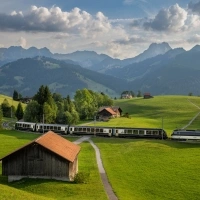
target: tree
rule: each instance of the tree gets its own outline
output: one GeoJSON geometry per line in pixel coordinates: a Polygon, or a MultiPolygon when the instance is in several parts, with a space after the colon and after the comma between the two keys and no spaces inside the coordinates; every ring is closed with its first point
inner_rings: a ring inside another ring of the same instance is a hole
{"type": "Polygon", "coordinates": [[[138,90],[137,98],[138,97],[142,97],[142,95],[140,90],[138,90]]]}
{"type": "Polygon", "coordinates": [[[15,115],[17,118],[19,120],[23,118],[24,113],[21,102],[19,102],[17,107],[15,115]]]}
{"type": "Polygon", "coordinates": [[[193,96],[193,93],[191,92],[187,95],[189,96],[193,96]]]}
{"type": "Polygon", "coordinates": [[[11,107],[7,99],[4,99],[3,103],[1,105],[2,110],[3,114],[3,117],[9,117],[10,119],[11,115],[11,107]]]}
{"type": "Polygon", "coordinates": [[[40,106],[37,101],[31,101],[26,107],[24,114],[24,120],[30,122],[36,122],[34,123],[40,122],[40,121],[41,116],[39,114],[39,110],[40,106]]]}
{"type": "Polygon", "coordinates": [[[82,89],[84,90],[77,90],[75,96],[74,96],[76,108],[78,111],[81,119],[85,119],[92,118],[94,114],[95,110],[95,108],[94,99],[92,95],[87,89],[82,89]]]}
{"type": "Polygon", "coordinates": [[[2,129],[2,125],[3,113],[1,106],[0,107],[0,129],[2,129]]]}
{"type": "Polygon", "coordinates": [[[18,101],[19,99],[19,95],[17,91],[15,90],[14,89],[13,96],[13,100],[18,101]]]}
{"type": "Polygon", "coordinates": [[[12,105],[11,108],[11,118],[13,118],[15,116],[16,110],[15,106],[12,105]]]}

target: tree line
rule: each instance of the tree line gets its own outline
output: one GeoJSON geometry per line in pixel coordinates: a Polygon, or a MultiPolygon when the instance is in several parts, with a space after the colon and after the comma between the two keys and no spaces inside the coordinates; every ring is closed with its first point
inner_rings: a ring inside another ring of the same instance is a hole
{"type": "MultiPolygon", "coordinates": [[[[2,115],[5,117],[10,117],[12,112],[16,117],[19,120],[23,118],[24,121],[33,122],[37,123],[40,122],[48,123],[69,124],[77,124],[80,120],[93,119],[96,114],[97,114],[99,107],[104,106],[113,106],[113,100],[103,93],[98,93],[91,90],[86,89],[77,90],[74,96],[74,98],[72,101],[69,95],[63,98],[60,94],[56,93],[51,93],[49,87],[42,85],[37,92],[33,97],[31,102],[27,104],[26,108],[24,110],[20,101],[15,111],[15,106],[10,106],[7,100],[4,100],[1,106],[2,115]]],[[[19,100],[19,93],[14,90],[13,97],[14,100],[19,100]]]]}

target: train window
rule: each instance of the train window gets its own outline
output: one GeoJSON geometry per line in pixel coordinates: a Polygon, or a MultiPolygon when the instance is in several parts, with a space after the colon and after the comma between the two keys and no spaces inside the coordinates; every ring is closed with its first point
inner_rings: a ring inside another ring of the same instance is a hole
{"type": "Polygon", "coordinates": [[[86,128],[83,128],[84,133],[86,130],[86,128]]]}
{"type": "Polygon", "coordinates": [[[138,130],[133,130],[133,134],[138,134],[138,130]]]}
{"type": "Polygon", "coordinates": [[[132,134],[132,130],[130,129],[128,130],[127,131],[128,134],[132,134]]]}
{"type": "Polygon", "coordinates": [[[61,130],[61,127],[58,127],[58,130],[61,130]]]}
{"type": "Polygon", "coordinates": [[[90,132],[90,128],[87,128],[87,132],[90,132]]]}
{"type": "Polygon", "coordinates": [[[94,132],[94,128],[91,128],[91,132],[94,132]]]}
{"type": "Polygon", "coordinates": [[[99,129],[97,127],[96,132],[99,132],[99,129]]]}
{"type": "Polygon", "coordinates": [[[103,132],[103,128],[102,130],[101,128],[99,132],[103,132]]]}
{"type": "Polygon", "coordinates": [[[48,125],[47,128],[48,129],[50,129],[48,125]]]}
{"type": "Polygon", "coordinates": [[[139,130],[139,134],[144,135],[144,130],[139,130]]]}
{"type": "Polygon", "coordinates": [[[111,129],[109,129],[109,133],[111,133],[111,129]]]}
{"type": "Polygon", "coordinates": [[[46,129],[46,126],[44,126],[44,129],[46,129]]]}
{"type": "Polygon", "coordinates": [[[57,127],[56,126],[53,127],[55,131],[56,129],[57,131],[57,127]]]}
{"type": "Polygon", "coordinates": [[[74,128],[74,131],[78,131],[78,128],[74,128]]]}

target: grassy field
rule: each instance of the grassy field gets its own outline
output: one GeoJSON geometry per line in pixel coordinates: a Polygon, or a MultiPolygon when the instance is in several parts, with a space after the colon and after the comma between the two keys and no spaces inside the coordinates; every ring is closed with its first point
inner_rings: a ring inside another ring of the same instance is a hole
{"type": "Polygon", "coordinates": [[[137,140],[113,138],[94,138],[93,140],[100,149],[103,162],[108,176],[113,188],[119,199],[124,200],[186,200],[190,199],[195,200],[199,199],[200,195],[200,144],[184,143],[170,141],[152,140],[137,140]]]}
{"type": "MultiPolygon", "coordinates": [[[[190,102],[193,102],[200,107],[200,97],[186,96],[155,96],[154,98],[150,99],[137,98],[131,99],[125,100],[127,99],[120,99],[115,101],[115,105],[121,107],[124,113],[129,113],[130,118],[120,117],[122,118],[112,119],[108,122],[96,122],[96,125],[103,126],[109,126],[118,127],[122,126],[129,127],[153,127],[162,128],[162,124],[169,137],[174,129],[181,128],[189,123],[192,118],[198,113],[200,112],[200,110],[190,102]]],[[[196,129],[200,129],[200,123],[198,123],[199,119],[195,120],[191,127],[196,129]]],[[[93,125],[95,124],[90,124],[93,125]]]]}
{"type": "MultiPolygon", "coordinates": [[[[79,171],[89,175],[89,179],[88,183],[84,184],[75,184],[58,181],[44,180],[24,179],[20,181],[9,183],[7,182],[7,178],[0,175],[0,194],[0,199],[7,200],[13,199],[17,200],[26,199],[37,199],[41,200],[50,199],[67,199],[72,200],[76,199],[87,200],[92,200],[97,199],[103,200],[107,199],[97,168],[94,150],[89,143],[82,143],[81,146],[81,151],[79,155],[79,171]]],[[[38,134],[28,133],[22,133],[14,131],[0,131],[0,139],[1,143],[0,150],[0,157],[2,157],[25,144],[38,137],[38,134]]],[[[1,175],[2,169],[2,165],[0,162],[0,173],[1,175]]],[[[77,138],[67,138],[73,140],[77,138]]]]}
{"type": "MultiPolygon", "coordinates": [[[[12,105],[15,106],[16,109],[19,102],[18,101],[14,101],[12,98],[12,97],[7,96],[0,94],[0,103],[1,105],[5,98],[6,99],[7,99],[9,104],[10,104],[11,107],[12,105]]],[[[23,104],[22,105],[25,109],[26,104],[21,103],[23,104]]]]}

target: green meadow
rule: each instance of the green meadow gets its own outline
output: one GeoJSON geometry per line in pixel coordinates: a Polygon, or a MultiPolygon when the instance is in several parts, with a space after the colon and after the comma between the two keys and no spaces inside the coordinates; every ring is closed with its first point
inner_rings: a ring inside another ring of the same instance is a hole
{"type": "Polygon", "coordinates": [[[200,195],[200,144],[177,142],[166,140],[167,141],[159,140],[137,140],[114,138],[94,138],[93,140],[100,149],[103,162],[109,179],[115,192],[119,199],[126,200],[188,200],[190,199],[195,200],[199,199],[200,195]]]}
{"type": "MultiPolygon", "coordinates": [[[[114,106],[118,106],[123,110],[123,114],[128,113],[130,118],[124,117],[112,119],[108,122],[97,122],[94,124],[100,126],[125,127],[136,127],[141,128],[145,127],[158,128],[164,128],[169,136],[170,136],[173,130],[178,128],[179,129],[183,127],[189,123],[192,118],[200,112],[200,109],[194,105],[200,106],[200,97],[188,96],[155,96],[154,98],[148,99],[139,98],[127,99],[123,99],[115,100],[114,106]]],[[[199,116],[188,128],[200,129],[199,116]]]]}
{"type": "MultiPolygon", "coordinates": [[[[0,104],[2,104],[4,100],[4,99],[8,99],[7,100],[11,107],[12,105],[15,106],[16,109],[19,102],[17,101],[15,101],[12,99],[13,98],[5,95],[0,94],[0,104]]],[[[26,105],[27,104],[23,104],[22,102],[22,106],[25,107],[26,105]]]]}
{"type": "MultiPolygon", "coordinates": [[[[110,138],[105,138],[93,137],[92,140],[99,147],[103,164],[110,182],[119,200],[186,200],[190,199],[194,200],[198,200],[200,196],[200,143],[190,142],[179,142],[168,140],[153,140],[110,138]]],[[[88,181],[84,184],[76,184],[50,180],[43,180],[25,179],[11,183],[7,183],[7,177],[1,176],[2,166],[0,162],[0,199],[10,200],[11,199],[42,199],[79,199],[88,200],[98,199],[103,200],[108,199],[103,187],[97,167],[94,150],[88,142],[80,143],[81,151],[79,155],[79,171],[88,174],[88,181]]],[[[129,118],[124,117],[112,119],[108,122],[92,122],[90,125],[125,127],[150,127],[165,128],[169,137],[173,130],[177,128],[181,128],[189,123],[192,118],[200,112],[200,109],[196,106],[200,106],[200,97],[178,96],[157,96],[151,99],[138,98],[127,100],[116,100],[115,105],[121,107],[124,113],[129,113],[129,118]]],[[[38,137],[40,134],[26,133],[15,131],[2,130],[0,133],[0,158],[38,137]]],[[[199,115],[188,128],[196,129],[200,129],[199,115]]],[[[67,139],[73,141],[78,138],[68,137],[67,139]]]]}

